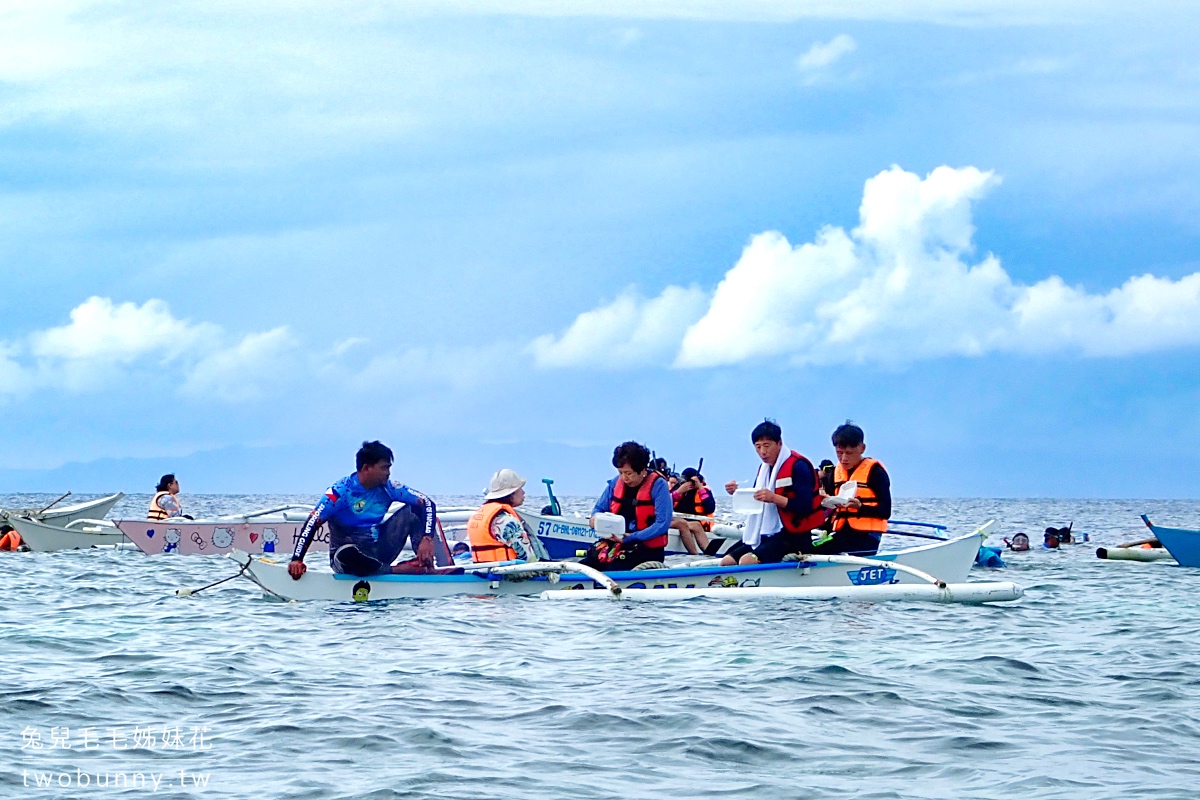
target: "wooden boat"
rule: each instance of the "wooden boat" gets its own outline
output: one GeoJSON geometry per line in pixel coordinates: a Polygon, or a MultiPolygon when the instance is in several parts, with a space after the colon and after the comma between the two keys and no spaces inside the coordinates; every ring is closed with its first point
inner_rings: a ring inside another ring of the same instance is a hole
{"type": "MultiPolygon", "coordinates": [[[[193,520],[174,518],[159,521],[137,520],[116,520],[115,524],[139,549],[148,554],[215,555],[238,551],[268,555],[277,554],[290,555],[301,530],[311,511],[311,506],[285,505],[207,519],[193,520]]],[[[465,523],[471,509],[449,508],[438,513],[439,520],[465,523]]],[[[328,528],[322,528],[312,539],[309,551],[327,551],[329,544],[328,528]]]]}
{"type": "MultiPolygon", "coordinates": [[[[53,504],[47,507],[19,509],[0,509],[0,523],[6,522],[10,519],[22,517],[64,528],[69,524],[78,520],[99,520],[104,518],[125,495],[119,492],[107,496],[70,505],[60,506],[53,504]]],[[[67,493],[61,500],[71,493],[67,493]]]]}
{"type": "Polygon", "coordinates": [[[115,545],[126,541],[124,534],[114,526],[112,522],[106,520],[76,519],[63,526],[52,525],[45,522],[25,517],[10,517],[6,522],[14,527],[26,545],[34,552],[46,552],[109,546],[115,545]]]}
{"type": "Polygon", "coordinates": [[[867,559],[845,556],[805,556],[803,561],[774,564],[721,567],[716,559],[705,559],[667,568],[605,573],[605,581],[595,577],[601,574],[573,562],[509,563],[464,566],[462,574],[408,575],[382,575],[362,579],[312,567],[297,581],[287,573],[285,561],[235,552],[244,573],[270,595],[289,600],[326,600],[339,601],[439,597],[453,595],[540,595],[543,591],[584,590],[609,581],[622,591],[639,589],[780,588],[805,588],[842,589],[930,583],[960,584],[965,581],[980,545],[994,524],[990,522],[973,533],[867,559]]]}
{"type": "Polygon", "coordinates": [[[1145,514],[1140,517],[1162,545],[1176,560],[1180,565],[1190,567],[1200,567],[1200,530],[1161,527],[1153,524],[1145,514]]]}

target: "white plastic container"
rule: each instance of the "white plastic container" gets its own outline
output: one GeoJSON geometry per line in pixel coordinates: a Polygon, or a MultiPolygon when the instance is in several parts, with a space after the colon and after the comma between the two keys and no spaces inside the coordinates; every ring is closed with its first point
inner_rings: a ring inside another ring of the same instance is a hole
{"type": "Polygon", "coordinates": [[[594,515],[594,526],[597,533],[601,538],[623,538],[625,534],[625,529],[626,525],[624,517],[620,515],[606,512],[602,512],[594,515]]]}
{"type": "Polygon", "coordinates": [[[751,515],[762,513],[764,509],[763,503],[754,499],[756,489],[752,488],[738,488],[733,495],[733,509],[735,513],[751,515]]]}

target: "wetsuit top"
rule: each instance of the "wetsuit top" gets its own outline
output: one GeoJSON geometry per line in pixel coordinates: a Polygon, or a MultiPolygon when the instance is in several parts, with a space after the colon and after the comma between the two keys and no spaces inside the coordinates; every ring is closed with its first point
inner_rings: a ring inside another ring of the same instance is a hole
{"type": "MultiPolygon", "coordinates": [[[[627,533],[623,541],[636,542],[649,540],[668,533],[673,513],[673,503],[671,493],[665,480],[656,480],[651,491],[651,498],[654,503],[655,522],[642,531],[629,530],[634,527],[632,522],[627,527],[627,533]]],[[[618,476],[609,482],[594,507],[593,514],[609,512],[613,497],[613,487],[617,481],[622,479],[618,476]]],[[[626,501],[632,503],[638,487],[625,492],[626,501]]]]}
{"type": "Polygon", "coordinates": [[[433,533],[435,522],[435,506],[426,495],[393,481],[389,481],[373,489],[365,489],[355,473],[339,481],[329,488],[310,514],[296,541],[292,558],[302,558],[307,550],[313,533],[320,525],[332,520],[344,527],[358,530],[376,539],[378,534],[375,528],[384,518],[392,502],[401,502],[423,511],[425,519],[424,532],[426,536],[433,533]]]}

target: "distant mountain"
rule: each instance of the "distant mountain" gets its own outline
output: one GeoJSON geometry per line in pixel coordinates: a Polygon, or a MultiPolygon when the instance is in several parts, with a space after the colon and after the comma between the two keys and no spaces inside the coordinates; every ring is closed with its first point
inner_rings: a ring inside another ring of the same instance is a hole
{"type": "MultiPolygon", "coordinates": [[[[0,468],[0,493],[27,492],[104,492],[151,493],[161,474],[176,473],[185,493],[218,493],[313,494],[354,470],[354,448],[344,453],[296,446],[262,447],[232,446],[175,457],[107,458],[86,462],[73,462],[45,470],[0,468]]],[[[547,442],[522,442],[505,444],[419,440],[412,442],[385,442],[397,453],[393,477],[423,491],[439,494],[480,495],[492,473],[502,467],[511,467],[528,479],[533,494],[543,495],[542,477],[553,478],[556,493],[597,496],[612,473],[610,447],[579,447],[547,442]]]]}

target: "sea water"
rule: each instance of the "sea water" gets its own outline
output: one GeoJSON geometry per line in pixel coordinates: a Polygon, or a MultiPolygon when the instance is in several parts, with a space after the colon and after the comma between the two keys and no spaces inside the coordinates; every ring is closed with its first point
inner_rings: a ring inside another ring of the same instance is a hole
{"type": "MultiPolygon", "coordinates": [[[[1200,527],[1200,502],[1029,500],[897,500],[897,518],[942,521],[959,533],[995,517],[1005,536],[1024,529],[1036,545],[1029,553],[1005,553],[1006,570],[973,570],[972,580],[1016,580],[1027,592],[1018,603],[983,607],[907,603],[691,600],[669,603],[546,603],[534,598],[458,598],[359,605],[270,601],[244,578],[185,599],[173,593],[233,574],[231,562],[218,557],[153,557],[117,550],[0,554],[0,796],[5,798],[172,797],[257,798],[1123,798],[1190,798],[1200,789],[1200,569],[1095,559],[1094,548],[1145,536],[1139,512],[1167,524],[1200,527]],[[1044,527],[1070,523],[1093,541],[1052,552],[1040,547],[1044,527]]],[[[212,496],[184,498],[192,513],[230,512],[308,498],[212,496]]],[[[125,500],[116,515],[142,516],[148,497],[125,500]]],[[[0,497],[0,505],[33,506],[40,496],[0,497]]]]}

